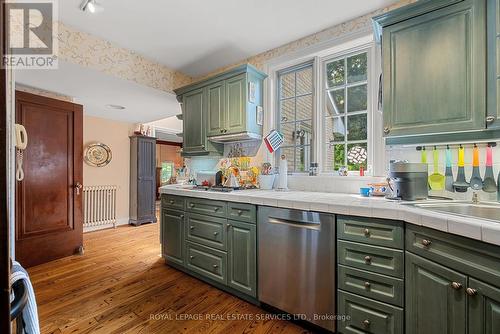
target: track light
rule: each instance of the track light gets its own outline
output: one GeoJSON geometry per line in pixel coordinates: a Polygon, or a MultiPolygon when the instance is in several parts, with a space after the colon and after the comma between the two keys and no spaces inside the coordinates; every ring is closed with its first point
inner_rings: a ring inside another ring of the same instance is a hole
{"type": "Polygon", "coordinates": [[[104,9],[104,7],[98,3],[97,2],[96,0],[84,0],[80,8],[81,8],[82,11],[87,12],[87,11],[93,14],[94,13],[102,12],[104,9]]]}

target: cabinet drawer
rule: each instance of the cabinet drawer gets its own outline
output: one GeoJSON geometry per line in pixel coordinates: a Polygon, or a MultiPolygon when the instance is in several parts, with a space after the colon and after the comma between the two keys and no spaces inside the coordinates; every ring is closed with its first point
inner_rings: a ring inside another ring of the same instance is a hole
{"type": "Polygon", "coordinates": [[[228,218],[234,220],[252,223],[256,223],[256,207],[253,205],[238,203],[228,203],[228,218]]]}
{"type": "Polygon", "coordinates": [[[173,195],[163,194],[161,198],[161,203],[162,207],[184,211],[185,207],[185,198],[178,196],[173,195]]]}
{"type": "Polygon", "coordinates": [[[475,240],[418,226],[408,224],[406,235],[406,249],[411,252],[473,277],[477,277],[486,282],[500,287],[500,247],[475,240]]]}
{"type": "Polygon", "coordinates": [[[224,218],[211,217],[192,213],[187,213],[186,232],[187,239],[204,245],[222,250],[227,250],[227,236],[226,232],[227,224],[227,220],[224,218]]]}
{"type": "Polygon", "coordinates": [[[338,243],[338,262],[341,264],[378,273],[401,278],[403,277],[404,260],[404,255],[403,251],[376,246],[367,245],[358,243],[339,240],[338,243]]]}
{"type": "Polygon", "coordinates": [[[340,265],[338,267],[338,279],[339,289],[340,289],[380,301],[403,307],[404,293],[404,285],[403,280],[379,274],[372,273],[367,271],[351,268],[340,265]]]}
{"type": "Polygon", "coordinates": [[[338,303],[339,309],[338,314],[349,316],[349,319],[338,321],[339,331],[343,333],[351,333],[390,334],[399,334],[403,333],[403,310],[400,308],[345,292],[339,290],[338,299],[338,303]]]}
{"type": "Polygon", "coordinates": [[[223,252],[196,244],[187,241],[186,244],[186,264],[187,268],[199,274],[218,282],[226,284],[227,280],[226,274],[227,254],[223,252]]]}
{"type": "Polygon", "coordinates": [[[382,246],[400,249],[403,249],[404,245],[404,227],[403,222],[378,219],[357,217],[339,216],[337,221],[338,231],[338,238],[341,239],[382,246]]]}
{"type": "Polygon", "coordinates": [[[192,198],[186,198],[186,210],[190,212],[206,215],[214,216],[219,217],[226,217],[227,203],[223,201],[208,200],[204,199],[192,198]]]}

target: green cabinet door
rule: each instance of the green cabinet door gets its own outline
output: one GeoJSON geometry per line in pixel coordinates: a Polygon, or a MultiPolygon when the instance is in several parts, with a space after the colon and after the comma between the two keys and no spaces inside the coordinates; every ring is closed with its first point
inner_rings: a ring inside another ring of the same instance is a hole
{"type": "Polygon", "coordinates": [[[224,81],[220,81],[211,85],[206,88],[207,102],[207,136],[215,136],[220,135],[224,133],[225,120],[226,116],[225,111],[225,88],[224,81]]]}
{"type": "Polygon", "coordinates": [[[170,261],[184,266],[184,213],[180,211],[162,209],[161,226],[162,231],[161,235],[162,241],[162,251],[163,255],[166,259],[167,263],[170,261]]]}
{"type": "Polygon", "coordinates": [[[406,297],[406,306],[405,310],[406,318],[406,334],[440,334],[445,333],[462,334],[466,334],[466,316],[467,312],[465,287],[467,286],[467,277],[464,275],[408,252],[407,251],[405,260],[406,264],[405,283],[406,297]]]}
{"type": "Polygon", "coordinates": [[[500,289],[484,283],[470,277],[468,288],[468,306],[469,334],[495,334],[500,333],[500,289]]]}
{"type": "MultiPolygon", "coordinates": [[[[384,132],[386,136],[402,136],[476,130],[484,129],[486,125],[486,80],[485,75],[486,71],[485,0],[467,0],[408,19],[409,13],[397,12],[401,17],[401,21],[383,28],[382,37],[383,67],[383,106],[384,132]]],[[[422,1],[422,6],[428,5],[439,1],[422,1]]]]}
{"type": "Polygon", "coordinates": [[[487,27],[488,49],[488,69],[487,73],[488,87],[488,109],[487,124],[488,128],[496,129],[500,128],[500,0],[487,0],[487,27]]]}
{"type": "Polygon", "coordinates": [[[226,105],[226,116],[225,133],[229,134],[242,132],[246,130],[246,86],[247,82],[246,77],[246,73],[244,73],[231,78],[230,78],[225,81],[226,105]]]}
{"type": "Polygon", "coordinates": [[[233,288],[253,297],[257,297],[256,282],[256,254],[257,250],[256,239],[256,226],[252,224],[229,220],[228,225],[229,232],[228,235],[228,285],[233,288]]]}
{"type": "Polygon", "coordinates": [[[193,154],[206,152],[206,135],[205,131],[206,129],[203,116],[205,105],[204,107],[205,101],[204,95],[205,90],[201,89],[196,89],[183,95],[183,135],[184,139],[183,144],[183,153],[193,154]]]}

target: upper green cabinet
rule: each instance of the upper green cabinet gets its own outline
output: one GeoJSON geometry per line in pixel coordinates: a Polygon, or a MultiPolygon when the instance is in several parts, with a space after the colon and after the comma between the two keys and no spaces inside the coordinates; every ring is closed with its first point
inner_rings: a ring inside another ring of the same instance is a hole
{"type": "Polygon", "coordinates": [[[389,137],[394,137],[482,130],[486,128],[486,5],[485,0],[454,1],[450,0],[424,0],[374,18],[376,28],[381,35],[382,49],[384,134],[389,137]]]}
{"type": "Polygon", "coordinates": [[[489,128],[500,129],[500,0],[487,0],[487,27],[488,49],[488,69],[487,73],[488,87],[488,110],[487,123],[489,128]]]}
{"type": "Polygon", "coordinates": [[[263,80],[267,77],[250,65],[243,65],[201,82],[174,90],[178,100],[182,104],[183,120],[183,135],[184,139],[183,154],[192,156],[212,154],[220,154],[223,148],[220,143],[249,139],[260,139],[262,131],[263,80]]]}

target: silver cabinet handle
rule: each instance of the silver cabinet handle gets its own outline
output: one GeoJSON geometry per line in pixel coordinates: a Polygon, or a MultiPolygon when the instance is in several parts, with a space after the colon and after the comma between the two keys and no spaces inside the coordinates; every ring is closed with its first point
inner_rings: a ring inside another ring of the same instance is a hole
{"type": "Polygon", "coordinates": [[[427,239],[423,239],[421,242],[424,247],[429,247],[432,243],[433,242],[427,239]]]}
{"type": "Polygon", "coordinates": [[[370,321],[367,319],[363,321],[363,326],[366,328],[370,326],[370,321]]]}
{"type": "Polygon", "coordinates": [[[460,290],[462,288],[462,284],[457,282],[452,282],[451,285],[452,288],[456,290],[460,290]]]}
{"type": "Polygon", "coordinates": [[[215,269],[219,268],[217,267],[219,266],[214,264],[213,267],[215,269]]]}
{"type": "Polygon", "coordinates": [[[477,294],[477,290],[469,287],[469,288],[466,289],[466,291],[467,295],[472,296],[478,295],[477,294]]]}
{"type": "Polygon", "coordinates": [[[489,124],[493,123],[495,121],[495,117],[493,116],[489,116],[486,118],[486,122],[489,124]]]}
{"type": "Polygon", "coordinates": [[[371,264],[372,259],[371,256],[365,256],[364,259],[366,264],[371,264]]]}
{"type": "Polygon", "coordinates": [[[189,206],[190,208],[194,208],[195,206],[195,204],[194,203],[190,203],[189,206]]]}
{"type": "Polygon", "coordinates": [[[213,235],[216,236],[218,235],[218,232],[213,232],[213,235]]]}
{"type": "Polygon", "coordinates": [[[390,128],[387,126],[385,126],[383,132],[384,130],[384,134],[389,134],[390,132],[390,128]]]}
{"type": "Polygon", "coordinates": [[[195,226],[190,226],[190,230],[194,230],[195,228],[195,226]]]}
{"type": "Polygon", "coordinates": [[[230,229],[232,226],[232,224],[227,224],[227,228],[230,229]]]}
{"type": "Polygon", "coordinates": [[[194,256],[190,256],[190,259],[194,259],[194,256]]]}
{"type": "Polygon", "coordinates": [[[242,210],[238,210],[237,213],[240,217],[243,213],[243,211],[242,210]]]}
{"type": "Polygon", "coordinates": [[[182,219],[184,219],[184,215],[182,213],[179,217],[182,219]]]}
{"type": "Polygon", "coordinates": [[[367,227],[365,230],[364,228],[364,235],[367,237],[371,236],[370,235],[370,231],[367,227]]]}
{"type": "Polygon", "coordinates": [[[369,289],[371,287],[371,283],[369,282],[365,282],[364,285],[366,289],[369,289]]]}
{"type": "Polygon", "coordinates": [[[214,208],[214,212],[216,212],[220,209],[217,207],[216,207],[214,208]]]}

